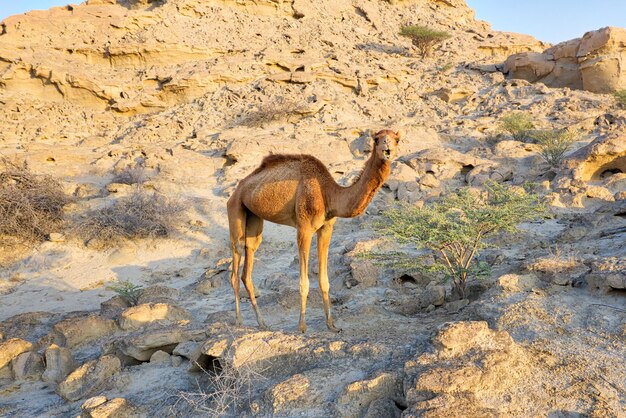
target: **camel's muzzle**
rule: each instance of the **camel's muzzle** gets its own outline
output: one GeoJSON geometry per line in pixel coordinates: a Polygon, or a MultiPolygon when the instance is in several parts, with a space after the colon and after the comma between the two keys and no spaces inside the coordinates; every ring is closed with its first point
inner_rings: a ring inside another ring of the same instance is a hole
{"type": "Polygon", "coordinates": [[[383,150],[383,155],[386,157],[390,157],[391,155],[391,150],[387,149],[388,150],[383,150]]]}

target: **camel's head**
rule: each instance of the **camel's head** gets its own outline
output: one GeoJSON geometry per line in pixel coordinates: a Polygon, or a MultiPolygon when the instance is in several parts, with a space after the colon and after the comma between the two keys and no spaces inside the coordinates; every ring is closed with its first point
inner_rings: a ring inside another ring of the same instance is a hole
{"type": "Polygon", "coordinates": [[[401,136],[398,131],[394,131],[387,129],[383,129],[374,134],[373,137],[375,145],[375,151],[377,155],[381,160],[390,162],[394,159],[397,153],[397,147],[401,136]]]}

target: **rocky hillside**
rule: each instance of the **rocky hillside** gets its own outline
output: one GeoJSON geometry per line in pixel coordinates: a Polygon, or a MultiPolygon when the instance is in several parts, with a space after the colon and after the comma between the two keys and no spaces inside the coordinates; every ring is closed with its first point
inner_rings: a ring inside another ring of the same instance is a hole
{"type": "MultiPolygon", "coordinates": [[[[66,222],[37,245],[3,247],[0,288],[0,416],[303,416],[318,417],[585,416],[620,417],[626,409],[626,299],[626,112],[611,94],[594,93],[558,80],[592,64],[578,57],[582,41],[552,47],[529,36],[493,31],[461,0],[254,0],[90,0],[85,3],[6,18],[0,36],[0,155],[59,181],[71,201],[64,207],[66,222]],[[228,278],[230,255],[225,202],[236,185],[267,153],[307,153],[319,157],[342,185],[356,179],[372,147],[369,134],[384,127],[404,132],[390,178],[362,217],[338,220],[329,255],[333,310],[341,335],[327,333],[316,285],[317,263],[312,251],[308,333],[298,334],[298,263],[294,229],[266,223],[253,274],[261,309],[271,330],[259,332],[248,300],[243,300],[244,327],[234,326],[234,302],[228,278]],[[551,218],[523,225],[519,235],[497,237],[480,257],[492,266],[490,277],[469,283],[469,299],[457,300],[450,285],[413,270],[384,268],[358,258],[356,253],[382,245],[370,225],[395,200],[421,206],[462,186],[482,187],[487,180],[517,186],[529,183],[549,206],[551,218]],[[140,189],[176,201],[176,227],[151,239],[124,240],[111,246],[75,232],[99,210],[133,197],[140,189]],[[535,130],[567,129],[577,136],[559,165],[548,167],[536,142],[515,139],[502,130],[502,117],[517,110],[531,116],[535,130]],[[427,25],[452,35],[424,59],[398,31],[407,24],[427,25]],[[133,303],[111,290],[111,284],[129,282],[144,289],[133,303]]],[[[594,62],[622,62],[620,42],[592,49],[594,62]]],[[[585,35],[583,39],[604,39],[613,29],[585,35]]]]}

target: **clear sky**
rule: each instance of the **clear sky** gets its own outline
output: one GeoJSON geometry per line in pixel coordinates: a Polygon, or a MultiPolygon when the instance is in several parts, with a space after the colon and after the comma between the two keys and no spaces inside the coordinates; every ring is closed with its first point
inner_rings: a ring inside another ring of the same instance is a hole
{"type": "Polygon", "coordinates": [[[467,4],[475,10],[477,18],[488,21],[495,30],[523,33],[532,35],[543,41],[556,43],[582,36],[585,32],[607,26],[613,26],[626,27],[626,0],[518,0],[514,1],[496,0],[466,0],[467,4]]]}
{"type": "MultiPolygon", "coordinates": [[[[593,30],[606,26],[615,26],[626,27],[626,0],[517,0],[513,1],[499,0],[466,0],[469,6],[475,9],[477,18],[490,22],[495,30],[509,31],[530,34],[544,41],[555,43],[582,36],[586,31],[593,30]]],[[[0,0],[0,20],[11,15],[34,9],[46,9],[53,6],[65,5],[71,2],[75,4],[79,3],[83,0],[0,0]]]]}
{"type": "Polygon", "coordinates": [[[71,3],[75,4],[79,4],[84,0],[7,0],[0,0],[0,20],[15,14],[20,14],[30,10],[36,10],[34,9],[44,10],[54,6],[63,6],[71,3]]]}

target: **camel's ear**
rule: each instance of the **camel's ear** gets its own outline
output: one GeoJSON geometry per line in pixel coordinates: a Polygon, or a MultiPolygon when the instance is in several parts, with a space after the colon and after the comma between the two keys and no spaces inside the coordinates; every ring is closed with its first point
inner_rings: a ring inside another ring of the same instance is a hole
{"type": "Polygon", "coordinates": [[[371,136],[375,144],[377,144],[378,140],[378,132],[375,131],[371,131],[371,136]]]}
{"type": "Polygon", "coordinates": [[[395,130],[396,139],[396,143],[398,143],[402,137],[403,138],[405,136],[405,132],[402,130],[397,130],[396,132],[395,130]]]}

